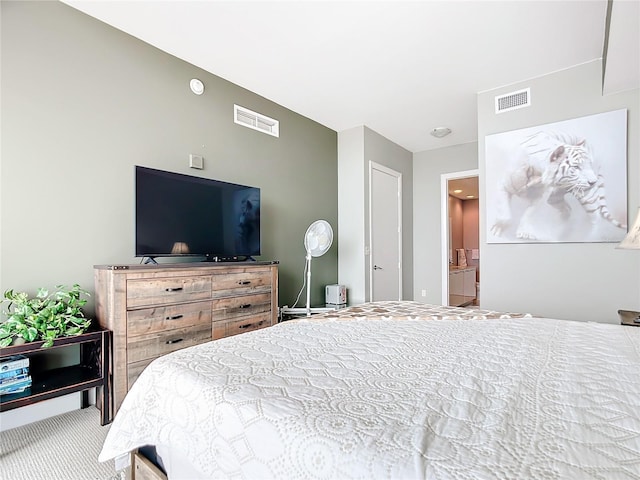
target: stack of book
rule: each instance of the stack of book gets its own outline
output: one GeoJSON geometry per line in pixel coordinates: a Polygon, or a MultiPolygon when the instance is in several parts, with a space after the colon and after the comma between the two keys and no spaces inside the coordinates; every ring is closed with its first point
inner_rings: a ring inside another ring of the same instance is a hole
{"type": "Polygon", "coordinates": [[[0,395],[19,393],[31,387],[32,381],[29,371],[29,358],[21,355],[8,357],[0,361],[0,395]]]}

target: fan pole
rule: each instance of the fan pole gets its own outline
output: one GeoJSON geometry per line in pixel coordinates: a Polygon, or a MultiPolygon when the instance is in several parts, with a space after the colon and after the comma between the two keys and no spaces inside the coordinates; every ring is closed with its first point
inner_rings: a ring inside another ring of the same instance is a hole
{"type": "Polygon", "coordinates": [[[310,298],[311,276],[311,255],[310,251],[307,251],[306,259],[307,261],[307,277],[306,300],[306,314],[308,317],[311,316],[310,298]]]}

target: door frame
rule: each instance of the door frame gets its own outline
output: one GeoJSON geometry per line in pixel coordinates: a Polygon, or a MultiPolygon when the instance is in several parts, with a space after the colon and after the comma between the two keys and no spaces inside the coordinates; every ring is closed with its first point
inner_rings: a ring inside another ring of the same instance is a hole
{"type": "Polygon", "coordinates": [[[460,179],[474,177],[479,177],[479,169],[469,170],[441,174],[441,250],[442,296],[441,300],[443,305],[449,305],[449,286],[448,282],[449,276],[449,236],[450,226],[449,217],[448,184],[449,180],[460,179]]]}
{"type": "Polygon", "coordinates": [[[397,200],[398,212],[398,284],[399,288],[398,293],[398,300],[402,299],[403,284],[402,283],[403,270],[402,249],[402,239],[403,241],[402,228],[402,173],[370,160],[369,163],[369,190],[368,201],[369,241],[369,301],[373,301],[373,265],[372,258],[374,250],[373,233],[373,217],[372,200],[373,194],[372,181],[373,169],[377,170],[395,177],[397,181],[397,188],[398,196],[397,200]]]}

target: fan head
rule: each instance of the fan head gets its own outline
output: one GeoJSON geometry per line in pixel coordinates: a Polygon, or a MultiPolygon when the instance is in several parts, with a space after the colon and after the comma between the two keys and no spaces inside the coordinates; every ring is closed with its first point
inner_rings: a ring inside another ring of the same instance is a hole
{"type": "Polygon", "coordinates": [[[333,231],[331,226],[326,220],[317,220],[310,225],[307,230],[304,237],[304,245],[308,254],[313,257],[319,257],[328,251],[332,244],[333,238],[333,231]]]}

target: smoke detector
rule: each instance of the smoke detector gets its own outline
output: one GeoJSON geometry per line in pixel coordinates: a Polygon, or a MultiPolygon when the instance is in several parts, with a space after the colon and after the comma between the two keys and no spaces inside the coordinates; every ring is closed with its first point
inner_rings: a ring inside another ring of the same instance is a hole
{"type": "Polygon", "coordinates": [[[203,82],[196,78],[190,80],[190,88],[193,93],[197,95],[202,95],[204,91],[204,86],[203,82]]]}
{"type": "Polygon", "coordinates": [[[437,127],[433,129],[432,129],[430,133],[433,136],[437,138],[442,138],[452,133],[452,129],[445,127],[437,127]]]}

